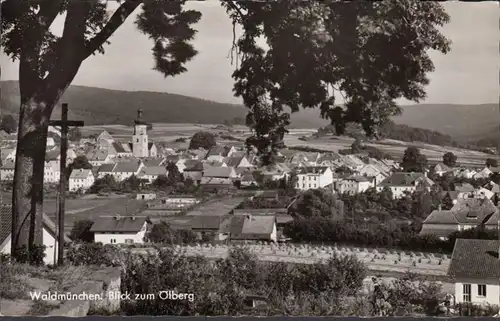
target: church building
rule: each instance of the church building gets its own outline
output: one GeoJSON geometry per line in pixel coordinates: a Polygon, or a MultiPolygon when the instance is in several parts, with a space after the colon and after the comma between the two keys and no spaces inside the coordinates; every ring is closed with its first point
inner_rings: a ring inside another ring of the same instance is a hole
{"type": "Polygon", "coordinates": [[[152,129],[152,125],[143,121],[142,116],[143,110],[139,109],[137,118],[134,122],[134,133],[132,137],[131,149],[132,149],[133,156],[138,158],[155,157],[157,156],[157,149],[154,143],[149,143],[148,134],[148,129],[152,129]]]}

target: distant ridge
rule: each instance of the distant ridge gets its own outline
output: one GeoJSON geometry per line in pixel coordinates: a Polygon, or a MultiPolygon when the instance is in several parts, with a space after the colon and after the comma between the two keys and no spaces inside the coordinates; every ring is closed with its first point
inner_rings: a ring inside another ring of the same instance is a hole
{"type": "MultiPolygon", "coordinates": [[[[124,91],[74,85],[69,87],[61,101],[69,103],[69,117],[85,121],[87,125],[114,124],[131,125],[135,117],[137,108],[143,108],[145,121],[157,123],[185,123],[216,124],[239,117],[244,119],[248,110],[242,105],[215,102],[176,94],[141,91],[124,91]]],[[[447,104],[426,104],[403,106],[403,115],[392,118],[396,124],[403,124],[414,127],[432,130],[445,134],[461,140],[475,140],[500,137],[500,117],[499,104],[490,104],[467,105],[447,104]]],[[[9,113],[17,115],[19,107],[19,89],[17,81],[0,81],[2,92],[2,114],[9,113]]],[[[328,121],[320,118],[318,109],[307,109],[292,115],[292,128],[316,128],[326,125],[328,121]]],[[[56,108],[53,114],[53,118],[60,117],[60,109],[56,108]]]]}

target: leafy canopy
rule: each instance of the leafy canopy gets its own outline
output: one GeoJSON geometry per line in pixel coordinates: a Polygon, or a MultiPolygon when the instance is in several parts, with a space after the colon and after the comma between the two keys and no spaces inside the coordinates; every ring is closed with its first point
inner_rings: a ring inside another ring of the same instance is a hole
{"type": "Polygon", "coordinates": [[[417,102],[426,96],[424,88],[429,82],[426,74],[435,69],[427,51],[431,49],[446,53],[450,50],[450,42],[437,29],[449,21],[449,17],[440,3],[407,0],[397,1],[364,2],[360,1],[346,2],[329,1],[325,2],[292,0],[268,3],[248,1],[235,2],[229,1],[223,3],[234,22],[243,25],[243,34],[234,43],[242,62],[233,75],[236,82],[234,88],[235,95],[242,98],[249,111],[247,122],[253,129],[253,136],[247,140],[247,144],[254,146],[264,155],[269,155],[276,151],[290,122],[289,111],[295,112],[302,108],[319,107],[322,117],[330,119],[338,134],[342,134],[348,122],[361,123],[368,136],[377,136],[377,128],[392,116],[401,112],[394,100],[403,97],[417,102]],[[343,106],[335,100],[335,92],[344,98],[343,106]],[[264,37],[268,50],[259,44],[258,38],[264,37]]]}

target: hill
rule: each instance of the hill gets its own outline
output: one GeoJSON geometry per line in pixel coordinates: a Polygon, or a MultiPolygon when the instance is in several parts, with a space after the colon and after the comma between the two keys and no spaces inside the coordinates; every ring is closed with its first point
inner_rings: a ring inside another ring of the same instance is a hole
{"type": "Polygon", "coordinates": [[[446,104],[422,104],[418,105],[404,106],[402,116],[392,118],[396,124],[400,124],[437,131],[444,134],[450,135],[456,139],[469,141],[474,140],[498,138],[500,134],[500,115],[499,104],[462,105],[446,104]]]}
{"type": "MultiPolygon", "coordinates": [[[[162,123],[185,123],[216,124],[236,118],[245,118],[247,111],[242,105],[220,103],[176,94],[140,91],[123,91],[81,86],[70,86],[60,101],[69,103],[69,117],[76,120],[84,120],[87,125],[116,124],[131,125],[136,116],[137,108],[144,108],[144,119],[149,122],[162,123]]],[[[2,90],[2,113],[17,115],[19,106],[19,89],[17,81],[2,81],[0,85],[2,90]]],[[[328,122],[320,118],[317,110],[304,110],[292,116],[292,128],[317,128],[324,125],[328,122]]],[[[60,106],[57,106],[51,118],[56,119],[60,117],[60,106]]]]}
{"type": "MultiPolygon", "coordinates": [[[[165,93],[140,91],[132,92],[81,86],[70,86],[61,100],[69,104],[69,114],[72,119],[84,120],[87,125],[116,124],[131,125],[136,116],[136,110],[142,107],[144,111],[144,117],[146,121],[158,123],[182,123],[219,124],[238,118],[245,118],[247,111],[242,105],[220,103],[181,95],[165,93]]],[[[498,104],[469,105],[435,104],[421,104],[419,105],[403,106],[403,114],[393,119],[396,124],[425,129],[448,135],[457,140],[462,141],[497,140],[500,134],[500,116],[498,104]]],[[[19,90],[17,81],[4,81],[0,83],[2,91],[2,107],[4,113],[18,114],[19,90]]],[[[292,128],[318,128],[325,125],[329,122],[320,118],[318,110],[308,109],[292,115],[292,128]]],[[[60,118],[60,109],[56,108],[52,118],[60,118]]]]}

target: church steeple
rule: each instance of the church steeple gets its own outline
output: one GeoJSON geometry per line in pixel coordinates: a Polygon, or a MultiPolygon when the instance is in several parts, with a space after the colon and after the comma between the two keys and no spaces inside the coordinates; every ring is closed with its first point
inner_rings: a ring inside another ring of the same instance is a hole
{"type": "Polygon", "coordinates": [[[137,120],[140,121],[141,121],[142,116],[143,112],[143,111],[140,107],[137,111],[137,120]]]}
{"type": "Polygon", "coordinates": [[[142,157],[148,157],[149,153],[149,149],[148,148],[149,144],[147,130],[148,132],[148,124],[141,119],[143,111],[142,109],[137,109],[137,118],[134,122],[134,134],[132,137],[133,140],[132,145],[133,156],[141,158],[142,157]]]}

